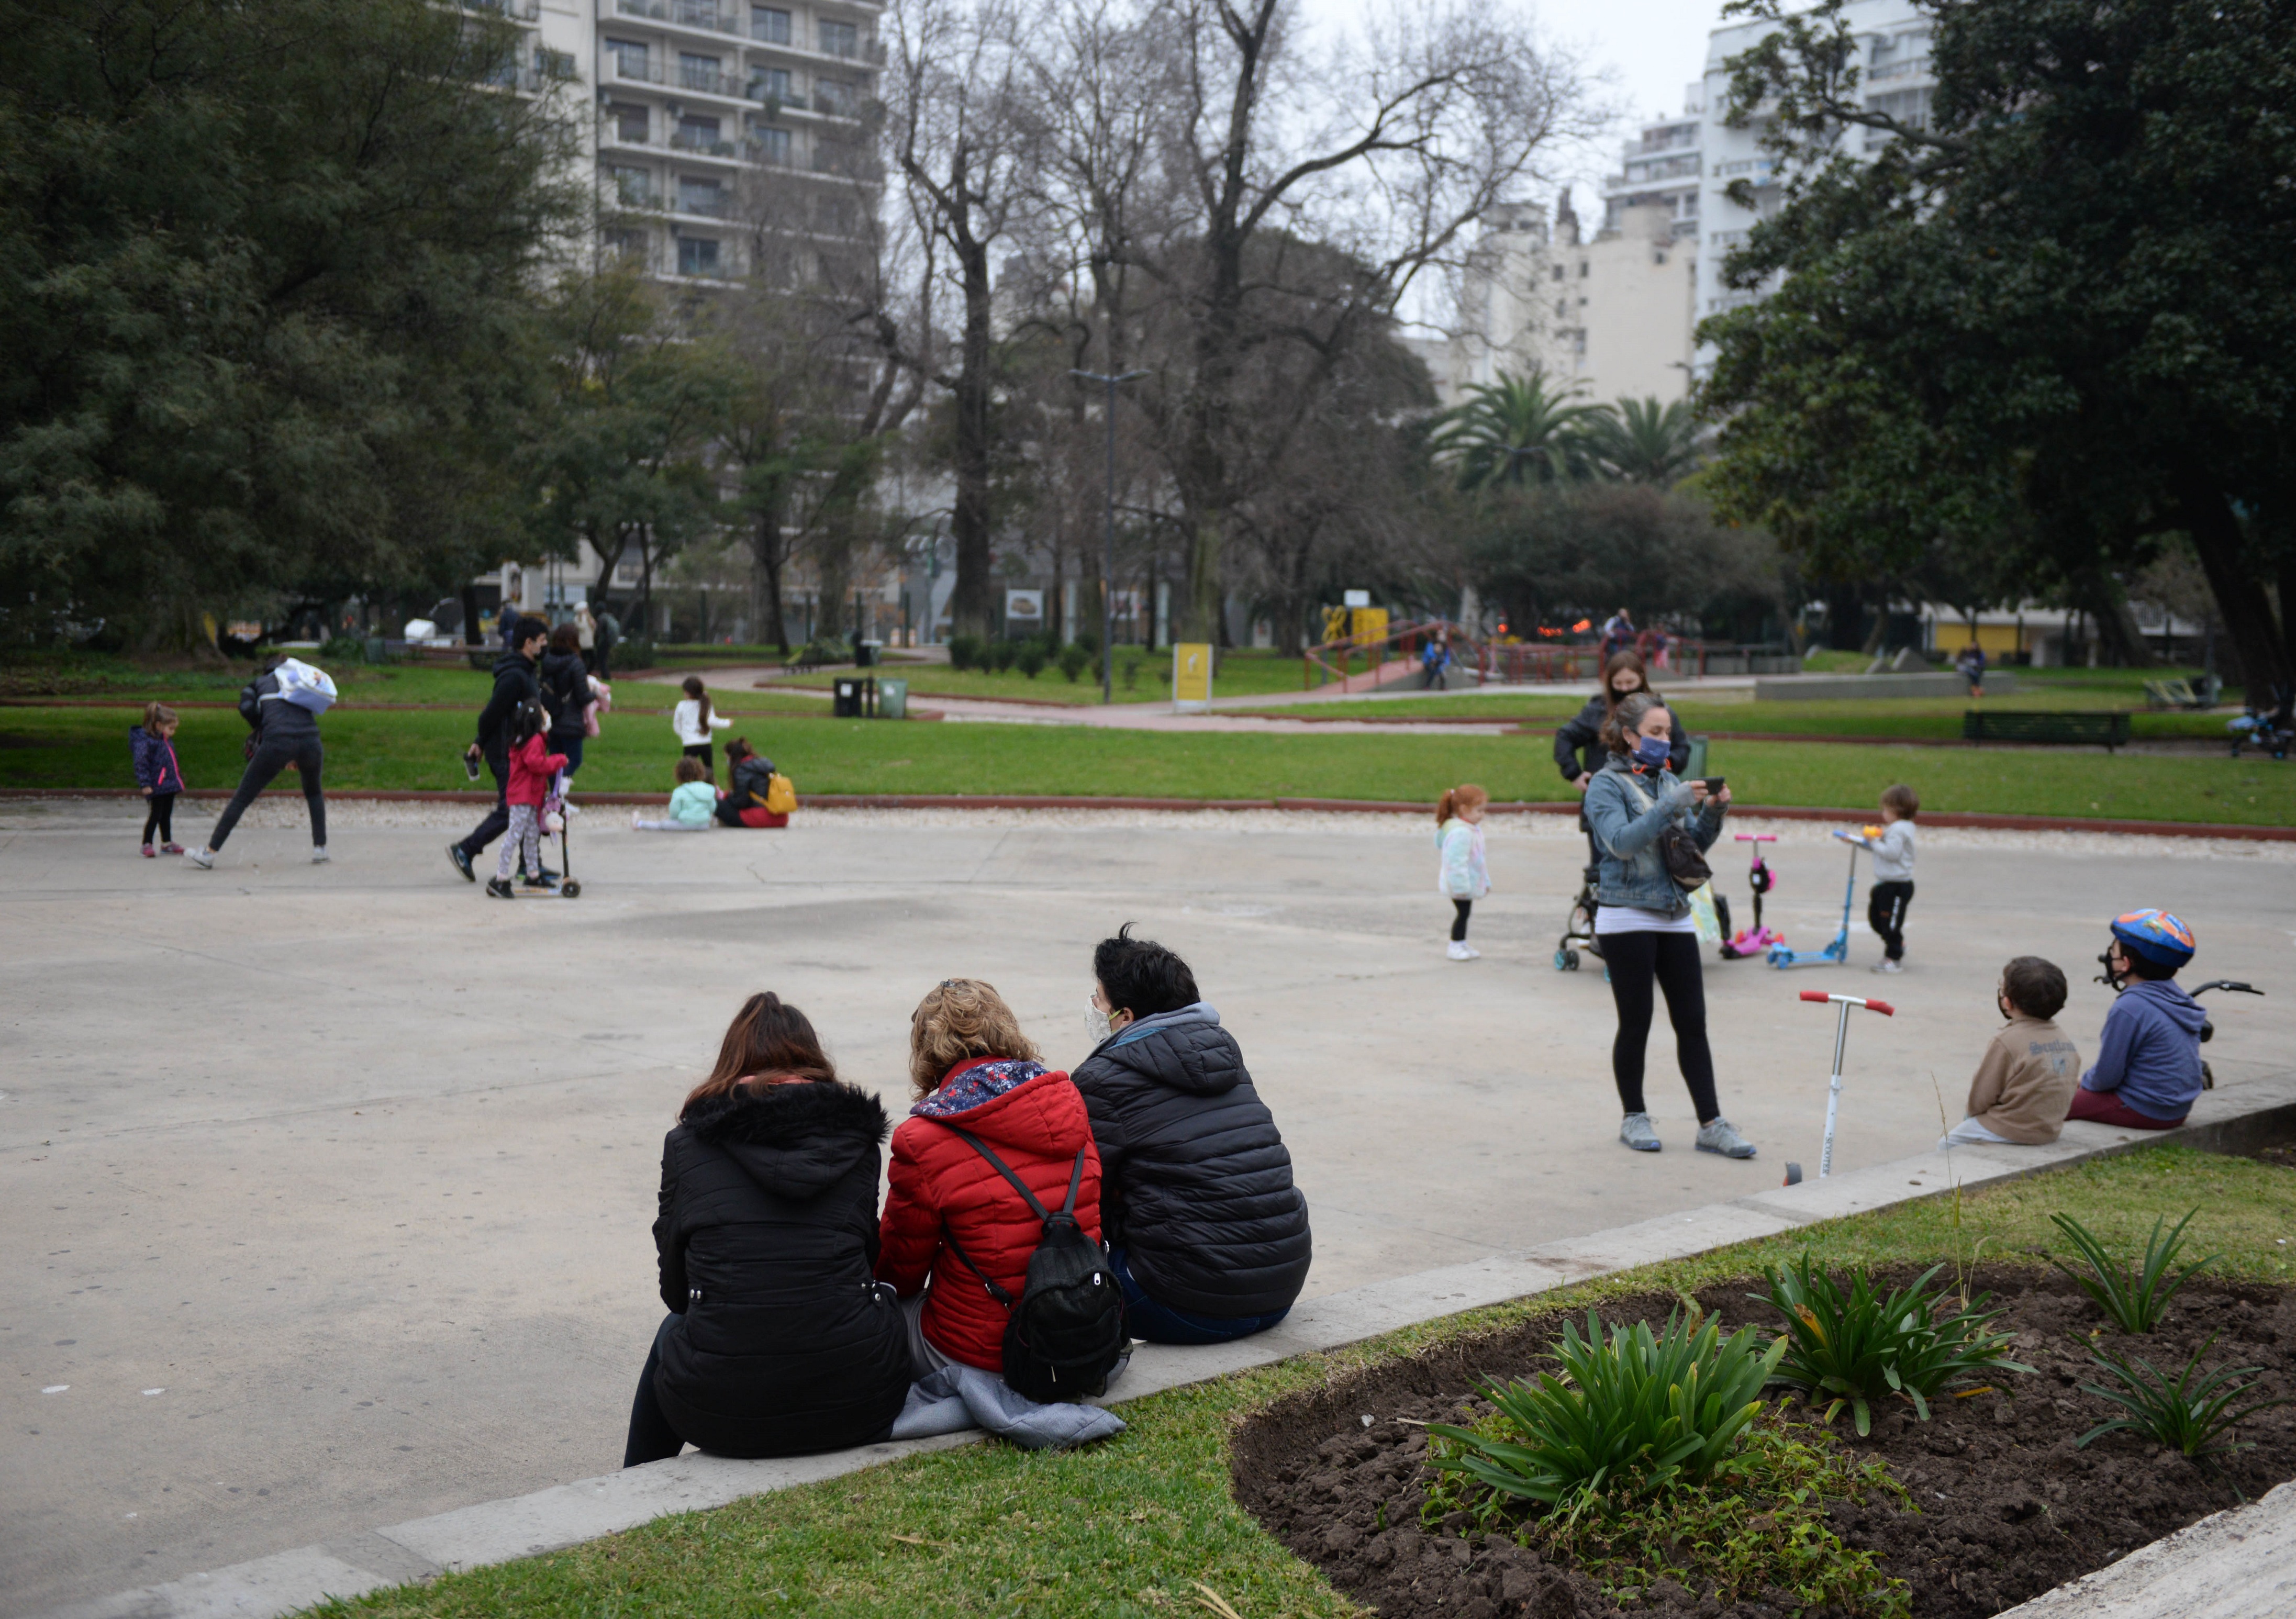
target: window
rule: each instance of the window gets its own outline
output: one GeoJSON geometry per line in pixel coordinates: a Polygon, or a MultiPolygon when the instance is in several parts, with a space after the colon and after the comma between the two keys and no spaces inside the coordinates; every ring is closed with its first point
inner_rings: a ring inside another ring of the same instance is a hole
{"type": "Polygon", "coordinates": [[[619,258],[643,261],[648,258],[648,234],[641,230],[617,229],[606,231],[604,240],[608,252],[619,258]]]}
{"type": "Polygon", "coordinates": [[[616,78],[636,82],[652,82],[648,46],[643,43],[608,38],[604,43],[606,50],[614,59],[616,78]]]}
{"type": "Polygon", "coordinates": [[[818,48],[822,53],[838,57],[851,58],[858,55],[858,31],[855,23],[835,22],[824,20],[818,22],[818,48]]]}
{"type": "Polygon", "coordinates": [[[611,102],[605,110],[616,140],[626,143],[644,144],[648,140],[649,110],[644,104],[611,102]]]}
{"type": "Polygon", "coordinates": [[[1664,266],[1667,262],[1667,254],[1663,249],[1653,251],[1653,264],[1657,266],[1664,266]]]}
{"type": "Polygon", "coordinates": [[[717,118],[687,115],[681,117],[671,144],[683,150],[718,152],[723,144],[720,136],[720,123],[717,118]]]}
{"type": "Polygon", "coordinates": [[[720,59],[717,57],[681,52],[679,58],[679,82],[683,87],[717,93],[720,88],[720,59]]]}
{"type": "Polygon", "coordinates": [[[770,100],[787,105],[791,102],[790,72],[783,69],[752,68],[748,94],[750,100],[761,102],[770,100]]]}
{"type": "Polygon", "coordinates": [[[816,108],[824,113],[847,117],[853,116],[857,104],[853,86],[849,82],[816,77],[814,86],[816,108]]]}
{"type": "Polygon", "coordinates": [[[724,192],[714,179],[679,176],[678,184],[678,210],[683,213],[715,217],[723,216],[725,209],[724,192]]]}
{"type": "Polygon", "coordinates": [[[1590,266],[1588,261],[1581,260],[1578,266],[1578,274],[1581,279],[1588,277],[1590,274],[1590,266]]]}
{"type": "Polygon", "coordinates": [[[1558,281],[1563,280],[1565,274],[1564,268],[1561,264],[1557,264],[1553,266],[1553,279],[1558,281]]]}
{"type": "Polygon", "coordinates": [[[791,144],[789,130],[770,127],[758,127],[752,129],[750,136],[756,161],[785,167],[790,163],[791,144]]]}
{"type": "Polygon", "coordinates": [[[645,168],[610,165],[605,171],[620,205],[627,207],[650,207],[654,203],[651,172],[645,168]]]}
{"type": "Polygon", "coordinates": [[[690,276],[714,276],[718,270],[720,243],[714,239],[685,236],[678,240],[678,274],[690,276]]]}
{"type": "Polygon", "coordinates": [[[791,14],[788,11],[753,5],[750,9],[750,36],[753,40],[773,44],[786,45],[791,42],[791,14]]]}
{"type": "Polygon", "coordinates": [[[1558,299],[1555,305],[1555,315],[1558,321],[1567,317],[1567,300],[1558,299]]]}

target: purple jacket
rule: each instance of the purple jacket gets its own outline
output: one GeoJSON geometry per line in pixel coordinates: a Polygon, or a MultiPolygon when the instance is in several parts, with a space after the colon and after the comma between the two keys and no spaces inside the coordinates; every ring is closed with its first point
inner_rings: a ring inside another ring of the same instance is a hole
{"type": "Polygon", "coordinates": [[[173,794],[182,792],[185,786],[174,747],[169,740],[147,732],[142,725],[130,727],[131,751],[138,786],[155,794],[173,794]]]}

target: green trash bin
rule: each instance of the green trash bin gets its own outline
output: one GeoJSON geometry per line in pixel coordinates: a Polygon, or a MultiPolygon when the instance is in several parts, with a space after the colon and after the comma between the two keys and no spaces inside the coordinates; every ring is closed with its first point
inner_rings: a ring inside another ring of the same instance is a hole
{"type": "Polygon", "coordinates": [[[1680,778],[1685,781],[1708,775],[1707,762],[1710,737],[1693,733],[1688,737],[1688,756],[1680,778]]]}
{"type": "Polygon", "coordinates": [[[878,676],[876,680],[878,717],[891,719],[905,719],[907,683],[906,678],[878,676]]]}

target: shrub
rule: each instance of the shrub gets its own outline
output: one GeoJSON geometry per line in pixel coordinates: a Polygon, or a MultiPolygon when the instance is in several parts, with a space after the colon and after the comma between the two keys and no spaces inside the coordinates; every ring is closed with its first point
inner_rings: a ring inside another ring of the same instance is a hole
{"type": "Polygon", "coordinates": [[[345,664],[364,663],[366,659],[366,642],[363,637],[345,633],[332,635],[318,649],[316,656],[322,664],[345,664]]]}
{"type": "Polygon", "coordinates": [[[1096,660],[1101,649],[1100,638],[1097,630],[1083,629],[1077,632],[1072,644],[1083,649],[1088,660],[1096,660]]]}
{"type": "Polygon", "coordinates": [[[1860,1436],[1871,1433],[1871,1404],[1892,1394],[1909,1399],[1921,1420],[1930,1417],[1929,1402],[1956,1384],[1973,1383],[1980,1375],[1997,1369],[2030,1372],[2032,1368],[2005,1359],[2010,1337],[1987,1329],[1999,1312],[1984,1310],[1988,1294],[1964,1301],[1949,1315],[1939,1312],[1951,1296],[1927,1287],[1943,1265],[1933,1266],[1908,1287],[1880,1295],[1863,1266],[1856,1269],[1846,1290],[1815,1265],[1807,1249],[1792,1266],[1768,1270],[1768,1296],[1751,1296],[1777,1310],[1785,1320],[1785,1355],[1775,1379],[1801,1387],[1810,1397],[1834,1396],[1820,1420],[1830,1421],[1847,1403],[1860,1436]]]}
{"type": "Polygon", "coordinates": [[[1122,666],[1123,685],[1127,691],[1136,690],[1138,678],[1143,660],[1139,656],[1134,655],[1124,659],[1122,666]]]}
{"type": "Polygon", "coordinates": [[[2053,1214],[2051,1218],[2081,1253],[2088,1274],[2085,1275],[2051,1256],[2051,1263],[2073,1280],[2121,1332],[2132,1335],[2151,1334],[2165,1314],[2170,1299],[2192,1276],[2221,1255],[2212,1255],[2170,1276],[2169,1271],[2183,1244],[2185,1228],[2199,1211],[2195,1207],[2162,1240],[2161,1227],[2165,1217],[2157,1218],[2140,1264],[2133,1266],[2119,1259],[2093,1234],[2065,1214],[2053,1214]]]}
{"type": "Polygon", "coordinates": [[[1071,684],[1077,683],[1084,672],[1093,663],[1093,653],[1082,645],[1080,642],[1062,648],[1058,662],[1062,673],[1071,684]]]}
{"type": "MultiPolygon", "coordinates": [[[[620,672],[653,668],[657,657],[655,642],[652,636],[624,636],[615,642],[611,655],[611,666],[620,672]]],[[[485,666],[491,668],[491,653],[485,666]]],[[[474,658],[473,666],[480,666],[474,658]]]]}
{"type": "Polygon", "coordinates": [[[960,634],[951,637],[947,643],[950,664],[953,669],[960,671],[971,669],[981,665],[983,650],[981,640],[976,636],[960,634]]]}
{"type": "Polygon", "coordinates": [[[991,642],[988,662],[996,672],[1002,673],[1013,668],[1018,651],[1018,643],[1009,640],[1001,640],[991,642]]]}
{"type": "Polygon", "coordinates": [[[1567,1321],[1554,1352],[1565,1373],[1483,1386],[1512,1438],[1452,1425],[1431,1424],[1430,1432],[1452,1443],[1432,1460],[1438,1471],[1464,1473],[1497,1494],[1553,1506],[1599,1494],[1613,1503],[1644,1496],[1675,1480],[1698,1483],[1726,1461],[1762,1403],[1757,1397],[1779,1364],[1784,1342],[1760,1352],[1751,1327],[1723,1341],[1716,1321],[1670,1315],[1663,1332],[1653,1336],[1647,1323],[1611,1329],[1606,1341],[1602,1324],[1590,1308],[1586,1339],[1567,1321]]]}
{"type": "Polygon", "coordinates": [[[2080,1387],[2121,1407],[2130,1414],[2097,1426],[2076,1443],[2079,1448],[2107,1433],[2124,1430],[2144,1434],[2197,1461],[2249,1447],[2231,1443],[2227,1435],[2238,1420],[2256,1411],[2292,1402],[2284,1398],[2262,1400],[2232,1410],[2234,1402],[2254,1387],[2259,1367],[2221,1368],[2203,1373],[2200,1363],[2220,1335],[2213,1332],[2173,1380],[2140,1358],[2125,1359],[2110,1352],[2093,1353],[2092,1361],[2109,1370],[2121,1386],[2118,1390],[2087,1383],[2080,1387]]]}
{"type": "Polygon", "coordinates": [[[1015,653],[1014,661],[1027,678],[1034,681],[1046,666],[1046,654],[1044,646],[1037,641],[1030,640],[1021,643],[1015,653]]]}

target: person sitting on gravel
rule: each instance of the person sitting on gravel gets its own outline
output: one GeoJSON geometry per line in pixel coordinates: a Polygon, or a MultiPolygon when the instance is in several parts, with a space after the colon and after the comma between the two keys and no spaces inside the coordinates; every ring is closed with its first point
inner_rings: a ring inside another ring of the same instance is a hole
{"type": "Polygon", "coordinates": [[[1090,1026],[1097,1044],[1073,1075],[1088,1109],[1102,1165],[1102,1215],[1133,1335],[1152,1342],[1195,1345],[1226,1342],[1266,1329],[1283,1319],[1305,1284],[1313,1252],[1306,1202],[1294,1184],[1289,1153],[1242,1061],[1239,1043],[1201,995],[1187,963],[1160,944],[1130,937],[1129,924],[1095,947],[1090,1026]]]}
{"type": "Polygon", "coordinates": [[[2083,1075],[2066,1116],[2141,1130],[2168,1130],[2182,1124],[2202,1088],[2200,1031],[2205,1020],[2201,1007],[2171,980],[2195,953],[2194,935],[2180,920],[2164,911],[2147,909],[2121,915],[2111,924],[2112,944],[2099,959],[2106,968],[2106,981],[2119,993],[2102,1028],[2097,1063],[2083,1075]]]}
{"type": "Polygon", "coordinates": [[[883,1440],[902,1409],[911,1379],[906,1327],[896,1302],[871,1276],[878,1251],[877,1190],[882,1146],[891,1126],[875,1096],[840,1081],[807,1017],[770,993],[751,994],[728,1027],[712,1072],[687,1095],[663,1148],[659,1218],[654,1224],[661,1299],[669,1312],[654,1337],[634,1401],[624,1466],[676,1457],[685,1443],[730,1457],[792,1456],[883,1440]]]}
{"type": "Polygon", "coordinates": [[[2043,1145],[2057,1140],[2079,1081],[2079,1051],[2053,1021],[2068,996],[2062,970],[2044,959],[2022,955],[2005,965],[1997,988],[1997,1005],[2007,1026],[1995,1034],[1976,1071],[1968,1097],[1965,1117],[1941,1139],[1939,1147],[1981,1143],[2043,1145]]]}
{"type": "Polygon", "coordinates": [[[710,783],[708,769],[700,758],[687,755],[680,758],[675,773],[676,783],[670,798],[667,818],[647,818],[642,811],[633,811],[631,825],[633,831],[705,831],[715,824],[718,794],[710,783]]]}
{"type": "Polygon", "coordinates": [[[746,739],[738,737],[726,743],[730,787],[717,801],[714,813],[718,823],[726,827],[756,829],[787,824],[787,815],[776,815],[767,807],[775,770],[772,760],[756,753],[746,739]]]}

